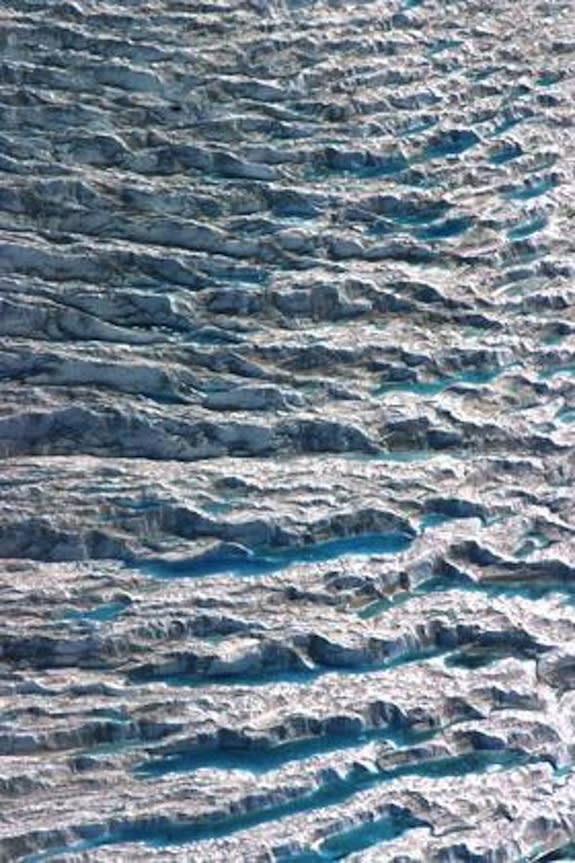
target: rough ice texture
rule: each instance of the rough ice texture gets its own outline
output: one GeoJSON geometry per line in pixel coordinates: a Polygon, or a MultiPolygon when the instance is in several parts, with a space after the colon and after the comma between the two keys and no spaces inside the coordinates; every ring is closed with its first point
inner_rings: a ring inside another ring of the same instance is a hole
{"type": "Polygon", "coordinates": [[[575,690],[573,222],[573,4],[567,0],[408,0],[236,2],[2,0],[0,15],[0,567],[0,861],[319,863],[505,863],[571,860],[575,855],[575,690]]]}

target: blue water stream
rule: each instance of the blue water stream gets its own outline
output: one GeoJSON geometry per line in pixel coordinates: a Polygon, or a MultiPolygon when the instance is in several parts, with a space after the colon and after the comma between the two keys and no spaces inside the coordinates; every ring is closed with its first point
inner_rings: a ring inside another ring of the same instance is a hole
{"type": "Polygon", "coordinates": [[[215,551],[199,557],[173,562],[157,560],[141,565],[142,571],[159,578],[184,577],[196,577],[224,573],[248,576],[265,574],[283,569],[291,564],[304,563],[320,563],[339,558],[345,555],[367,555],[396,554],[408,548],[415,536],[404,533],[384,533],[380,534],[365,534],[322,542],[307,546],[290,548],[276,549],[241,550],[239,555],[225,551],[215,551]]]}
{"type": "MultiPolygon", "coordinates": [[[[194,824],[169,822],[160,818],[135,824],[112,826],[99,837],[79,842],[64,848],[54,849],[28,856],[23,863],[39,863],[59,854],[93,850],[102,846],[139,842],[157,848],[177,846],[231,835],[236,832],[256,827],[276,820],[326,807],[344,804],[358,792],[395,778],[423,772],[434,777],[463,776],[471,772],[475,773],[516,767],[532,760],[522,753],[514,751],[484,751],[418,764],[405,765],[391,770],[379,769],[372,771],[361,767],[344,776],[333,775],[315,790],[301,794],[290,800],[250,811],[194,824]]],[[[336,831],[320,843],[327,855],[320,859],[334,860],[343,859],[353,851],[394,838],[406,830],[426,823],[402,813],[398,819],[387,815],[386,824],[378,821],[373,832],[367,824],[336,831]]]]}

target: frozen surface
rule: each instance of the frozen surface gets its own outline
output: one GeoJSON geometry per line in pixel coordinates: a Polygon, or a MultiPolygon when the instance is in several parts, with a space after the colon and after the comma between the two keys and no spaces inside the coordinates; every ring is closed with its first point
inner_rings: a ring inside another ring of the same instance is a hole
{"type": "Polygon", "coordinates": [[[574,9],[571,0],[353,0],[349,2],[150,0],[2,0],[0,18],[0,816],[0,861],[259,863],[531,863],[575,858],[575,672],[573,200],[574,9]]]}

